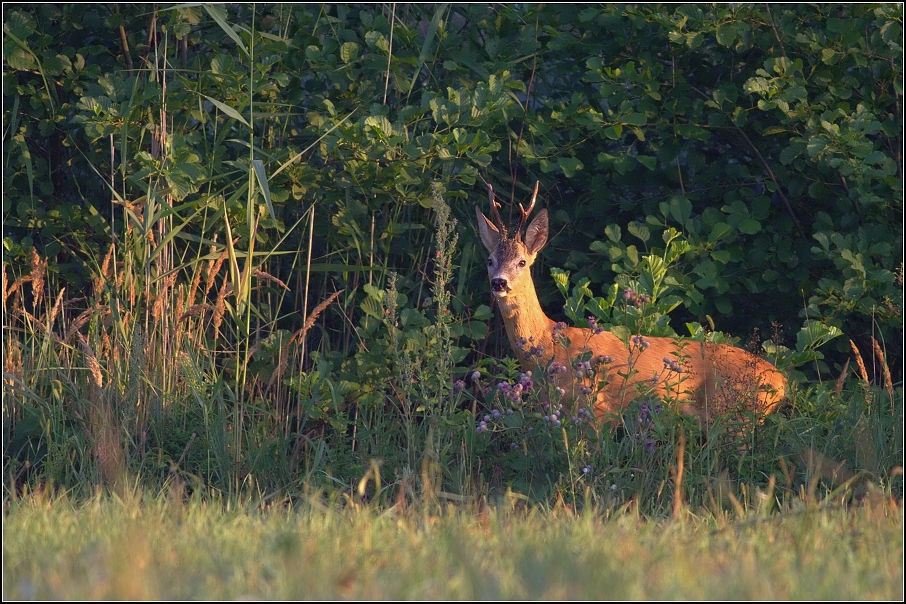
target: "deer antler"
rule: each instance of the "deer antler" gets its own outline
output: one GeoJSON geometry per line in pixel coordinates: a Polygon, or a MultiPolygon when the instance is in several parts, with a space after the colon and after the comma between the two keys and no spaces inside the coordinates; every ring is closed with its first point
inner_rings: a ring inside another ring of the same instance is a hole
{"type": "Polygon", "coordinates": [[[517,231],[517,236],[521,236],[522,231],[525,226],[527,219],[533,210],[535,205],[540,183],[540,181],[536,181],[536,184],[534,190],[528,209],[524,209],[522,203],[519,204],[522,217],[519,227],[517,231]]]}
{"type": "Polygon", "coordinates": [[[498,209],[500,206],[495,200],[495,196],[493,186],[488,182],[491,219],[494,224],[506,238],[507,229],[505,224],[499,214],[498,209]]]}

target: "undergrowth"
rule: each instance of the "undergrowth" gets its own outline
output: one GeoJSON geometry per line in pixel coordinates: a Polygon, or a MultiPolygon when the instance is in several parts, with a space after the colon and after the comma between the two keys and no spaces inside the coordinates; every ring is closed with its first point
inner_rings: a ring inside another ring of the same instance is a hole
{"type": "MultiPolygon", "coordinates": [[[[216,282],[226,255],[186,265],[191,283],[166,286],[144,306],[129,294],[148,285],[114,246],[99,265],[86,309],[73,317],[65,291],[44,275],[37,257],[31,273],[13,278],[5,293],[5,487],[7,496],[39,488],[59,488],[86,497],[100,485],[117,493],[137,485],[153,489],[178,487],[182,492],[285,497],[314,487],[342,494],[350,501],[397,507],[423,500],[498,501],[514,492],[529,502],[559,501],[571,506],[618,507],[631,503],[651,516],[676,515],[684,509],[736,510],[788,505],[793,501],[857,501],[873,489],[902,498],[902,387],[872,387],[859,356],[860,379],[843,374],[836,383],[794,385],[786,408],[769,416],[719,420],[706,428],[678,412],[677,400],[640,390],[620,414],[601,424],[582,403],[601,383],[595,375],[613,359],[577,358],[570,368],[553,364],[523,373],[512,359],[483,358],[470,365],[458,337],[487,314],[479,309],[471,318],[456,315],[450,306],[458,227],[436,186],[432,205],[436,218],[434,266],[425,301],[415,306],[397,289],[400,277],[390,274],[385,290],[368,285],[357,329],[359,352],[349,357],[312,352],[311,369],[299,371],[293,345],[304,333],[258,330],[244,346],[245,315],[224,299],[232,281],[216,282]],[[555,373],[577,372],[575,405],[548,405],[555,373]],[[273,405],[278,388],[286,388],[293,403],[273,405]],[[232,350],[218,345],[224,330],[232,331],[232,350]],[[215,296],[213,305],[198,304],[195,291],[215,296]]],[[[627,356],[644,354],[646,325],[655,330],[664,310],[658,276],[644,273],[623,281],[603,321],[633,312],[635,335],[627,337],[627,356]]],[[[812,329],[785,358],[814,359],[819,345],[836,333],[812,329]]],[[[569,308],[608,308],[599,298],[582,305],[583,282],[566,302],[569,308]]],[[[721,339],[694,326],[693,336],[721,339]]],[[[585,326],[603,330],[592,315],[585,326]]],[[[609,324],[615,334],[628,328],[609,324]]]]}

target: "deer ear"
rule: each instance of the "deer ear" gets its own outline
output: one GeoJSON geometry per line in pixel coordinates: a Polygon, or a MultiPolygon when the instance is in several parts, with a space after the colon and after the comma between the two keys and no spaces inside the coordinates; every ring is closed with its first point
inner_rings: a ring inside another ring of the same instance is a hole
{"type": "Polygon", "coordinates": [[[548,213],[546,209],[542,209],[533,221],[527,226],[524,242],[528,252],[533,255],[540,251],[546,245],[548,238],[549,224],[548,213]]]}
{"type": "Polygon", "coordinates": [[[479,232],[481,240],[483,244],[489,252],[493,253],[497,249],[501,236],[498,228],[488,219],[484,215],[481,211],[478,206],[475,206],[479,232]]]}

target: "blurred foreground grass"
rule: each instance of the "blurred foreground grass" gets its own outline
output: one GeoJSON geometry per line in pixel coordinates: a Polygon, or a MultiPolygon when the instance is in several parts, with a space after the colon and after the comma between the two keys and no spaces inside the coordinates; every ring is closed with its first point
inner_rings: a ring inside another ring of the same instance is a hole
{"type": "Polygon", "coordinates": [[[387,511],[349,505],[342,509],[313,498],[290,509],[175,501],[155,496],[126,501],[102,495],[79,505],[63,497],[31,496],[6,503],[3,544],[3,599],[452,599],[903,599],[903,508],[880,494],[855,507],[799,506],[780,513],[753,512],[740,517],[686,514],[683,520],[646,520],[629,510],[574,515],[566,509],[459,508],[430,505],[387,511]]]}

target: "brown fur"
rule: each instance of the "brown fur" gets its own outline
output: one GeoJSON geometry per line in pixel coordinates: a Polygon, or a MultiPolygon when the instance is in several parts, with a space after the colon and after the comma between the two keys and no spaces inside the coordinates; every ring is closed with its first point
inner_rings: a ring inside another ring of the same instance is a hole
{"type": "MultiPolygon", "coordinates": [[[[679,401],[681,411],[710,423],[715,416],[750,409],[764,414],[774,411],[784,396],[786,379],[773,365],[739,348],[725,345],[658,337],[645,337],[632,343],[629,350],[614,334],[607,331],[595,334],[591,330],[568,327],[559,331],[560,337],[555,341],[555,322],[545,315],[539,303],[529,268],[548,239],[548,219],[546,210],[542,210],[527,228],[524,242],[518,232],[510,238],[502,224],[495,225],[476,208],[481,239],[489,253],[489,276],[512,348],[516,353],[523,369],[532,371],[547,367],[554,361],[568,368],[565,372],[556,374],[557,385],[565,391],[564,398],[576,398],[583,384],[591,386],[592,392],[586,399],[599,419],[622,409],[641,392],[650,392],[661,398],[672,398],[679,401]],[[614,358],[610,362],[598,364],[593,384],[586,378],[577,378],[574,362],[583,352],[595,357],[604,355],[614,358]],[[607,383],[599,391],[595,384],[605,379],[607,383]],[[665,362],[665,358],[678,364],[671,369],[665,362]]],[[[492,215],[499,221],[498,213],[493,210],[492,215]]]]}

